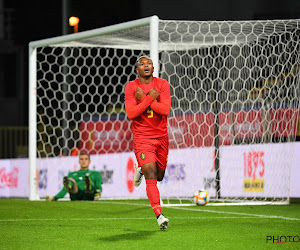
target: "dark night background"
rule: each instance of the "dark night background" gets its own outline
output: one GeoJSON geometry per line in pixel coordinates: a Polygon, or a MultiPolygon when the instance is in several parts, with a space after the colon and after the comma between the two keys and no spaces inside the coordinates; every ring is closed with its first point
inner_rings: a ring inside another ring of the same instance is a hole
{"type": "Polygon", "coordinates": [[[80,17],[79,32],[133,20],[157,14],[160,19],[191,20],[247,20],[270,19],[291,19],[300,18],[300,0],[251,0],[247,1],[241,0],[156,0],[149,1],[143,0],[132,0],[128,1],[112,0],[108,1],[92,0],[81,1],[77,0],[63,0],[43,1],[32,0],[28,1],[6,0],[0,0],[0,126],[28,126],[28,42],[62,35],[65,29],[69,33],[73,33],[73,28],[69,26],[67,21],[63,23],[63,1],[67,4],[68,16],[76,16],[80,17]]]}

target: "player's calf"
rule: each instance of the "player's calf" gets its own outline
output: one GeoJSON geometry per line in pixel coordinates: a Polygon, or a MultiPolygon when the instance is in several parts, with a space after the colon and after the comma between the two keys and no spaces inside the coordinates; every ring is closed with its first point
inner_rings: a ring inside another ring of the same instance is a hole
{"type": "Polygon", "coordinates": [[[88,172],[84,178],[85,188],[86,193],[94,193],[94,190],[92,188],[92,182],[88,172]]]}
{"type": "Polygon", "coordinates": [[[70,182],[68,177],[66,175],[63,179],[63,184],[65,188],[67,191],[67,192],[71,192],[73,187],[72,186],[71,182],[70,182]]]}

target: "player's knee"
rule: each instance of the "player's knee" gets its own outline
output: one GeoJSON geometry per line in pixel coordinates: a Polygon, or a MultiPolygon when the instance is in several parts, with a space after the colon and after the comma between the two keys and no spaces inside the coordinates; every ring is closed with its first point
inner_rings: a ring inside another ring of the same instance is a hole
{"type": "Polygon", "coordinates": [[[158,174],[157,177],[157,181],[159,181],[159,182],[163,180],[164,176],[164,173],[160,173],[162,174],[158,174]]]}
{"type": "Polygon", "coordinates": [[[157,175],[155,173],[151,172],[143,175],[146,177],[144,178],[149,179],[157,179],[157,175]]]}
{"type": "Polygon", "coordinates": [[[157,177],[157,181],[162,181],[164,178],[165,171],[159,170],[158,169],[157,177]]]}
{"type": "Polygon", "coordinates": [[[159,181],[159,182],[163,180],[163,177],[157,177],[157,181],[159,181]]]}
{"type": "Polygon", "coordinates": [[[143,173],[146,179],[157,179],[157,172],[156,165],[152,163],[149,163],[144,165],[143,164],[142,169],[143,173]]]}

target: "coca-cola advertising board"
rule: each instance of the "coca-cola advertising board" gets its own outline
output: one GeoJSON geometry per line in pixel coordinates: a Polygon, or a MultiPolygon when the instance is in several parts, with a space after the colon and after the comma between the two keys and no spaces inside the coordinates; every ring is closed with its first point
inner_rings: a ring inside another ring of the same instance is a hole
{"type": "Polygon", "coordinates": [[[28,197],[29,191],[29,163],[28,159],[14,159],[8,160],[0,160],[0,197],[28,197]]]}

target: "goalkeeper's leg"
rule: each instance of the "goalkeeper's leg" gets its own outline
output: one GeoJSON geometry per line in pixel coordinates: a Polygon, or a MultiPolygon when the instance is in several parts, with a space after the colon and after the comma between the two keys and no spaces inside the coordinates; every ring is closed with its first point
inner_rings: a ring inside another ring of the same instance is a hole
{"type": "Polygon", "coordinates": [[[65,188],[70,194],[74,194],[78,193],[78,187],[77,183],[73,178],[65,176],[63,179],[63,184],[65,188]]]}
{"type": "Polygon", "coordinates": [[[55,201],[58,199],[54,196],[46,195],[46,201],[55,201]]]}
{"type": "Polygon", "coordinates": [[[88,172],[84,178],[85,190],[85,192],[90,194],[94,193],[95,189],[94,191],[94,186],[95,186],[91,179],[89,175],[89,174],[88,172]]]}
{"type": "Polygon", "coordinates": [[[97,189],[96,188],[95,184],[92,181],[88,173],[87,173],[84,179],[85,187],[85,199],[88,200],[99,200],[101,196],[101,190],[97,189]]]}

